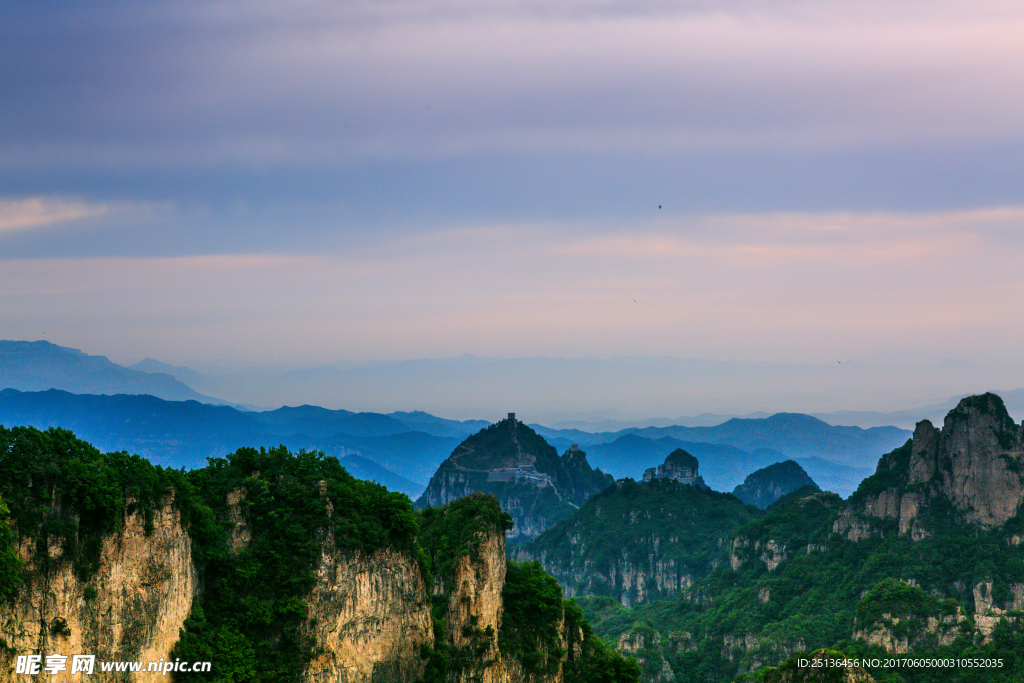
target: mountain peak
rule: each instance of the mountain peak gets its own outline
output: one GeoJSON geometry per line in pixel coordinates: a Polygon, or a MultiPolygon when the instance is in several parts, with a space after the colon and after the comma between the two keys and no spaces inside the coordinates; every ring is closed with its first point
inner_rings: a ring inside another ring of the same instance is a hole
{"type": "Polygon", "coordinates": [[[743,483],[734,489],[733,493],[744,502],[765,509],[786,495],[804,487],[813,487],[814,491],[821,490],[802,467],[794,461],[788,460],[767,466],[748,475],[743,483]]]}
{"type": "Polygon", "coordinates": [[[649,482],[655,479],[668,479],[686,484],[704,486],[703,482],[698,473],[699,464],[697,458],[681,448],[677,448],[668,455],[663,463],[655,468],[649,468],[644,472],[643,481],[649,482]]]}
{"type": "Polygon", "coordinates": [[[507,418],[493,424],[466,438],[439,467],[416,505],[436,507],[478,491],[494,494],[515,522],[511,537],[530,537],[535,536],[570,513],[593,495],[614,482],[611,477],[591,468],[584,452],[578,449],[570,449],[560,458],[554,448],[530,427],[510,413],[507,418]]]}
{"type": "Polygon", "coordinates": [[[951,506],[960,521],[988,529],[1002,526],[1020,510],[1024,495],[1024,427],[1014,424],[1000,398],[992,393],[963,398],[947,415],[941,431],[925,420],[918,423],[912,439],[880,460],[875,475],[866,479],[851,499],[850,508],[837,523],[836,530],[858,538],[871,534],[871,518],[898,520],[899,533],[919,540],[935,532],[924,519],[946,517],[923,514],[939,500],[951,506]]]}
{"type": "Polygon", "coordinates": [[[169,374],[152,374],[120,365],[103,356],[94,356],[75,349],[64,347],[45,341],[22,341],[0,340],[0,388],[10,388],[25,392],[32,392],[56,389],[78,394],[113,395],[119,394],[134,395],[146,394],[173,401],[195,400],[204,403],[225,405],[224,401],[200,394],[169,374]]]}

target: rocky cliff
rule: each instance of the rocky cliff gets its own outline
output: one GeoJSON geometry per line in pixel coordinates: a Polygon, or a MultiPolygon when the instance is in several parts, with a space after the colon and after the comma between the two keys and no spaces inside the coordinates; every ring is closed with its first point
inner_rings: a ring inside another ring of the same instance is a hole
{"type": "Polygon", "coordinates": [[[472,541],[473,553],[458,556],[451,569],[435,576],[433,592],[442,604],[445,620],[444,639],[458,650],[475,652],[481,655],[472,659],[462,670],[452,672],[448,680],[452,683],[504,683],[510,680],[506,659],[498,649],[498,636],[503,614],[502,592],[506,573],[505,536],[498,530],[476,532],[472,541]]]}
{"type": "Polygon", "coordinates": [[[627,663],[602,649],[580,616],[564,603],[556,582],[540,568],[507,564],[504,535],[511,522],[492,496],[477,496],[415,514],[406,497],[349,477],[335,459],[314,453],[244,449],[193,473],[157,469],[137,456],[99,453],[67,432],[9,431],[0,427],[0,592],[0,680],[11,680],[18,655],[67,655],[96,655],[97,667],[91,675],[63,671],[48,680],[149,681],[153,673],[101,672],[100,662],[210,661],[219,680],[289,681],[307,683],[583,683],[579,673],[597,662],[621,669],[627,663]],[[511,591],[505,574],[510,565],[521,575],[511,591]]]}
{"type": "Polygon", "coordinates": [[[992,393],[963,399],[946,417],[942,429],[936,429],[928,420],[918,423],[911,441],[881,459],[875,476],[866,481],[851,499],[851,503],[835,523],[834,530],[852,540],[859,540],[881,533],[878,522],[893,521],[899,534],[918,540],[934,534],[937,528],[952,523],[963,523],[987,530],[1002,526],[1017,513],[1024,498],[1024,426],[1017,426],[1009,416],[1000,398],[992,393]]]}
{"type": "Polygon", "coordinates": [[[503,510],[512,516],[514,524],[509,533],[509,539],[520,540],[535,537],[576,509],[596,493],[613,483],[611,476],[590,468],[584,452],[574,447],[559,457],[555,449],[533,430],[511,415],[507,418],[467,438],[440,466],[417,503],[418,508],[429,506],[439,507],[479,491],[495,495],[503,510]]]}
{"type": "MultiPolygon", "coordinates": [[[[102,538],[97,571],[84,580],[66,555],[60,538],[34,538],[15,534],[19,557],[24,563],[21,586],[13,603],[0,604],[0,631],[7,646],[0,649],[0,670],[13,671],[17,654],[67,655],[67,670],[46,678],[55,681],[81,680],[81,674],[71,675],[71,654],[94,654],[98,661],[154,661],[168,659],[184,619],[189,615],[198,585],[196,569],[192,559],[192,541],[182,525],[172,496],[168,496],[148,519],[140,511],[125,515],[121,529],[102,538]]],[[[88,681],[133,681],[132,674],[95,672],[88,681]]],[[[49,510],[51,518],[77,518],[73,511],[64,510],[55,502],[49,510]]]]}
{"type": "Polygon", "coordinates": [[[420,648],[434,643],[430,617],[430,602],[419,567],[414,559],[392,549],[380,549],[370,553],[339,551],[329,539],[324,545],[317,571],[316,585],[304,599],[309,608],[304,633],[315,638],[318,647],[316,656],[311,660],[301,680],[308,683],[413,683],[423,674],[424,665],[420,648]]]}

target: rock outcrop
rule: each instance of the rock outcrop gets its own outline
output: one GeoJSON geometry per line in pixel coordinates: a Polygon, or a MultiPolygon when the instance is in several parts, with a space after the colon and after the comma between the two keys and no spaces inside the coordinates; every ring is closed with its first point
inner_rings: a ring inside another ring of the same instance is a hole
{"type": "MultiPolygon", "coordinates": [[[[928,616],[912,634],[906,627],[899,629],[901,620],[908,621],[907,617],[896,616],[889,613],[883,614],[881,620],[870,625],[856,628],[851,636],[855,639],[861,639],[869,644],[880,646],[890,653],[897,654],[909,653],[923,647],[949,646],[965,631],[966,614],[958,610],[956,614],[944,616],[928,616]]],[[[909,617],[910,622],[919,623],[915,617],[909,617]]]]}
{"type": "MultiPolygon", "coordinates": [[[[189,614],[198,588],[197,571],[192,561],[192,541],[183,526],[171,495],[151,515],[152,532],[146,534],[146,519],[140,512],[125,515],[121,530],[103,538],[98,570],[84,582],[63,555],[60,542],[39,543],[23,536],[16,541],[19,555],[24,562],[24,581],[13,604],[0,604],[0,633],[8,646],[0,649],[0,670],[13,671],[15,655],[66,655],[66,670],[53,675],[44,674],[49,681],[78,681],[83,674],[70,675],[72,654],[96,655],[96,661],[156,661],[167,658],[179,635],[180,627],[189,614]]],[[[103,673],[98,670],[87,679],[98,683],[135,680],[130,673],[103,673]]]]}
{"type": "Polygon", "coordinates": [[[937,431],[928,420],[918,423],[911,442],[881,459],[875,475],[864,482],[835,523],[833,530],[856,542],[878,533],[874,520],[895,522],[899,534],[919,540],[932,534],[937,522],[965,523],[987,530],[1000,527],[1016,514],[1024,500],[1024,426],[1017,426],[1009,416],[1001,399],[992,393],[963,399],[946,417],[942,429],[937,431]],[[931,514],[942,505],[948,506],[954,515],[944,514],[931,514]]]}
{"type": "Polygon", "coordinates": [[[508,534],[510,539],[521,540],[535,537],[577,509],[592,496],[613,483],[612,477],[590,467],[584,452],[573,446],[561,456],[537,433],[510,414],[507,418],[467,438],[439,467],[417,504],[419,508],[428,506],[439,507],[477,492],[494,494],[503,510],[512,516],[514,526],[508,534]]]}
{"type": "Polygon", "coordinates": [[[498,636],[503,612],[502,593],[506,570],[505,535],[498,533],[481,533],[476,536],[475,552],[458,557],[450,574],[435,577],[433,593],[446,602],[445,641],[458,648],[470,649],[482,653],[473,664],[456,673],[449,683],[505,683],[510,680],[507,664],[498,649],[498,636]]]}
{"type": "Polygon", "coordinates": [[[656,467],[646,469],[643,476],[643,481],[649,482],[655,479],[666,479],[690,485],[706,486],[698,474],[699,464],[697,458],[681,448],[677,448],[667,456],[664,462],[656,467]]]}
{"type": "Polygon", "coordinates": [[[660,633],[648,629],[644,629],[624,634],[619,638],[617,649],[624,654],[636,657],[638,662],[645,671],[652,672],[644,679],[646,683],[674,683],[676,677],[664,655],[664,647],[660,633]]]}
{"type": "Polygon", "coordinates": [[[316,638],[318,653],[310,663],[303,677],[306,683],[375,683],[379,681],[398,683],[412,683],[422,675],[424,663],[420,650],[423,645],[433,644],[429,597],[416,561],[390,548],[379,549],[370,554],[359,552],[340,552],[329,537],[324,543],[317,571],[317,584],[305,600],[309,610],[305,631],[316,638]]]}

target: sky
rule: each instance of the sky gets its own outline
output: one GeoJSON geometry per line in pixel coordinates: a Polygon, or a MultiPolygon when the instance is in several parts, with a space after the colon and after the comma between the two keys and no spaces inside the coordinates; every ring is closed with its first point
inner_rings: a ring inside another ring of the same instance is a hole
{"type": "Polygon", "coordinates": [[[664,356],[756,363],[822,364],[848,360],[885,367],[950,359],[983,366],[1008,389],[1024,385],[1024,314],[1024,5],[1017,1],[723,0],[717,2],[468,0],[222,1],[151,0],[41,3],[8,0],[0,37],[0,338],[50,341],[130,364],[147,356],[171,363],[321,364],[458,357],[555,358],[664,356]]]}

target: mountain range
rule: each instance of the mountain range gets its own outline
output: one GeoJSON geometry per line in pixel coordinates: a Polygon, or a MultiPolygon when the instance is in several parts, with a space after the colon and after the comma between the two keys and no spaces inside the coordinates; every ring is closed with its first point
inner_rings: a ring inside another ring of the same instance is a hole
{"type": "Polygon", "coordinates": [[[219,457],[240,447],[272,447],[283,445],[295,450],[319,450],[342,459],[353,474],[382,484],[417,498],[436,469],[462,439],[487,424],[480,421],[463,423],[415,413],[388,415],[334,411],[312,406],[286,407],[273,411],[251,412],[193,401],[171,401],[145,395],[79,395],[53,389],[36,393],[6,389],[0,390],[0,424],[33,426],[42,429],[55,426],[71,429],[103,450],[134,452],[166,467],[203,467],[208,457],[219,457]]]}
{"type": "Polygon", "coordinates": [[[551,530],[513,552],[536,557],[567,589],[585,597],[577,598],[598,635],[639,658],[646,683],[729,681],[739,682],[826,680],[929,683],[933,681],[1007,683],[1024,677],[1024,619],[1024,425],[1013,422],[999,396],[988,394],[966,398],[946,415],[940,427],[923,420],[916,428],[912,440],[881,458],[875,471],[848,499],[802,487],[761,512],[749,508],[746,521],[734,497],[704,500],[696,486],[672,495],[634,483],[632,492],[607,490],[551,530]],[[823,646],[858,672],[836,672],[816,678],[794,670],[794,664],[823,646]],[[943,669],[912,670],[914,660],[947,662],[943,669]],[[972,670],[973,661],[993,661],[990,670],[972,670]],[[708,530],[688,539],[691,526],[708,530]]]}
{"type": "MultiPolygon", "coordinates": [[[[0,387],[31,393],[53,388],[80,395],[108,395],[108,401],[63,397],[7,399],[8,407],[0,407],[0,418],[43,427],[58,424],[74,428],[104,448],[132,450],[163,464],[191,467],[202,465],[206,458],[245,445],[275,445],[322,450],[338,457],[357,455],[391,472],[390,484],[411,495],[418,495],[438,466],[464,438],[490,423],[484,420],[446,420],[423,412],[359,413],[308,406],[255,411],[251,404],[237,405],[232,413],[210,409],[227,402],[196,391],[186,382],[204,382],[203,373],[148,358],[128,368],[99,357],[44,342],[0,341],[0,387]],[[172,402],[196,402],[191,406],[172,406],[142,399],[146,395],[172,402]]],[[[911,432],[894,427],[835,426],[812,416],[793,412],[755,417],[735,417],[713,425],[715,416],[705,415],[690,425],[635,426],[619,430],[590,432],[577,429],[555,429],[534,423],[530,425],[560,452],[577,443],[586,450],[592,464],[617,478],[638,478],[644,469],[657,463],[678,447],[698,456],[706,482],[716,490],[731,491],[747,474],[777,462],[794,459],[824,488],[847,496],[872,469],[879,456],[906,441],[911,432]]],[[[1004,392],[1016,401],[1017,392],[1004,392]]]]}
{"type": "Polygon", "coordinates": [[[228,405],[227,401],[200,394],[170,374],[162,372],[154,373],[125,367],[112,362],[104,356],[92,356],[79,350],[60,346],[44,341],[6,341],[0,341],[0,388],[10,388],[25,391],[43,391],[54,388],[80,394],[144,394],[173,401],[196,401],[218,405],[228,405]]]}

